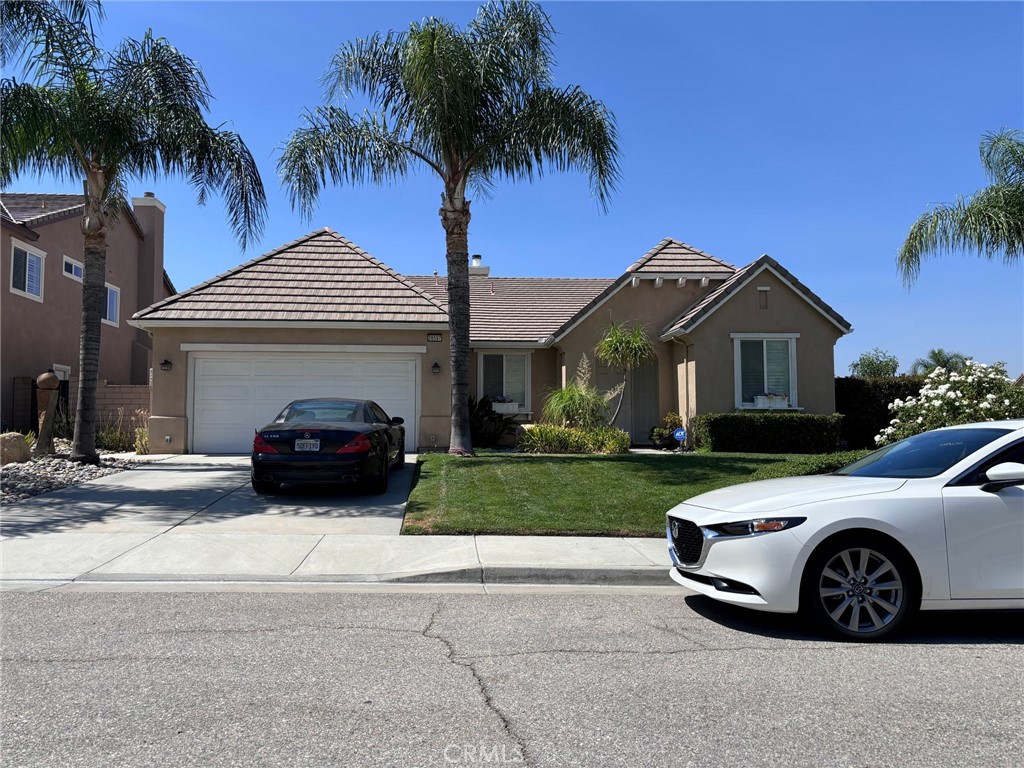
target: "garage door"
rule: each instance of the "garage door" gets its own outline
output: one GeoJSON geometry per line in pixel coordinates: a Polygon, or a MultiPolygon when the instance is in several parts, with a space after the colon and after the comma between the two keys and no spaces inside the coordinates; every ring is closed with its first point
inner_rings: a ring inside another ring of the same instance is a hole
{"type": "Polygon", "coordinates": [[[411,355],[330,353],[226,354],[193,353],[193,375],[191,421],[191,450],[195,453],[245,453],[250,452],[254,430],[272,420],[290,400],[319,397],[346,397],[375,400],[390,416],[399,416],[405,419],[407,447],[412,451],[417,444],[418,406],[417,357],[411,355]]]}

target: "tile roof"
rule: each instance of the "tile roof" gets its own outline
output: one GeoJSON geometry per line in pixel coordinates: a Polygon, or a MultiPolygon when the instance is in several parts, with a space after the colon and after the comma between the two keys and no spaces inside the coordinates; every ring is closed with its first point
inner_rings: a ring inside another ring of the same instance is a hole
{"type": "Polygon", "coordinates": [[[802,297],[817,308],[846,333],[852,331],[852,325],[783,267],[766,253],[750,264],[735,272],[732,276],[694,305],[667,327],[660,336],[662,340],[687,333],[719,306],[728,300],[736,290],[765,267],[772,269],[793,286],[802,297]]]}
{"type": "MultiPolygon", "coordinates": [[[[476,276],[470,275],[471,344],[510,342],[540,342],[551,336],[613,283],[613,279],[591,278],[533,278],[476,276]]],[[[446,276],[409,276],[408,280],[447,304],[446,276]]]]}
{"type": "MultiPolygon", "coordinates": [[[[3,192],[2,197],[0,217],[10,219],[15,223],[28,228],[34,228],[47,223],[79,215],[84,208],[83,196],[59,193],[13,193],[3,192]],[[4,217],[3,212],[9,214],[4,217]]],[[[131,206],[126,202],[123,209],[140,239],[145,239],[141,226],[131,206]]]]}
{"type": "Polygon", "coordinates": [[[332,230],[323,228],[139,312],[133,317],[144,327],[147,321],[224,321],[231,322],[276,321],[395,323],[447,323],[447,312],[440,302],[332,230]]]}
{"type": "Polygon", "coordinates": [[[13,220],[23,224],[31,225],[34,221],[58,214],[65,214],[84,205],[82,194],[13,193],[3,192],[2,197],[3,205],[13,220]]]}
{"type": "Polygon", "coordinates": [[[627,269],[627,273],[682,274],[704,276],[728,276],[737,270],[734,266],[682,242],[669,238],[660,241],[655,247],[627,269]]]}

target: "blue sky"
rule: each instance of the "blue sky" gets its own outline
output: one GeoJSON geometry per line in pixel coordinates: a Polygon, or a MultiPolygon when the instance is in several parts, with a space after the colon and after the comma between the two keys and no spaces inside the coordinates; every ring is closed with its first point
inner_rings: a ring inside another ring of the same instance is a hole
{"type": "MultiPolygon", "coordinates": [[[[740,267],[767,252],[852,322],[855,330],[836,346],[836,372],[841,375],[860,353],[878,346],[898,356],[903,370],[934,346],[959,351],[986,362],[1005,360],[1012,374],[1024,371],[1024,264],[1011,267],[966,254],[929,260],[913,289],[905,290],[895,270],[895,254],[911,223],[932,204],[973,192],[986,183],[976,152],[981,134],[1004,127],[1024,128],[1024,3],[738,3],[687,3],[545,2],[557,32],[557,84],[579,84],[615,112],[621,133],[622,183],[606,215],[590,197],[585,177],[553,174],[533,183],[499,183],[491,198],[475,200],[469,245],[497,275],[614,277],[664,237],[678,238],[740,267]]],[[[339,43],[435,14],[463,24],[475,14],[477,3],[108,2],[100,33],[107,46],[151,28],[201,63],[216,99],[211,122],[227,121],[242,135],[262,168],[271,210],[262,240],[243,255],[232,237],[219,198],[200,209],[189,186],[181,180],[143,180],[132,185],[133,195],[152,189],[167,205],[166,266],[179,291],[321,226],[330,226],[404,274],[444,273],[444,238],[437,216],[440,187],[425,171],[391,188],[355,187],[327,189],[311,222],[294,213],[276,175],[277,150],[298,125],[302,110],[321,104],[320,77],[339,43]]],[[[25,178],[17,189],[67,192],[50,181],[25,178]]]]}

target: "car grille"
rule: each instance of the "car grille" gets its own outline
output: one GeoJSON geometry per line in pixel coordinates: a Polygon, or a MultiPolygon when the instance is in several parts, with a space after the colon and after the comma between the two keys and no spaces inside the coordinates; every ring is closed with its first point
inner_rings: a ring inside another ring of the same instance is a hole
{"type": "Polygon", "coordinates": [[[686,564],[693,564],[700,561],[704,543],[704,537],[699,527],[694,523],[688,520],[674,518],[670,518],[670,531],[673,545],[677,556],[680,562],[686,564]]]}

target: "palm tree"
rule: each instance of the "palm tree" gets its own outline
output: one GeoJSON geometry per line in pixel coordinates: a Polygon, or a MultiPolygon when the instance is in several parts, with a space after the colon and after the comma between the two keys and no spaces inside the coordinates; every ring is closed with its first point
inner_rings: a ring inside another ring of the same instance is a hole
{"type": "Polygon", "coordinates": [[[611,367],[621,369],[624,375],[623,387],[617,402],[615,410],[608,423],[613,425],[620,412],[625,395],[625,383],[630,372],[638,367],[645,361],[655,357],[654,347],[645,329],[639,325],[628,326],[613,320],[595,347],[595,352],[600,360],[611,367]]]}
{"type": "Polygon", "coordinates": [[[898,268],[908,287],[919,276],[922,258],[927,255],[962,250],[975,250],[988,259],[1001,259],[1008,264],[1018,261],[1024,256],[1024,131],[1004,129],[1000,132],[984,134],[980,144],[981,163],[992,183],[968,198],[959,197],[955,203],[941,204],[921,216],[912,227],[897,256],[898,268]]]}
{"type": "Polygon", "coordinates": [[[84,237],[82,321],[78,399],[71,459],[94,463],[98,461],[95,444],[96,390],[104,294],[107,224],[125,210],[125,185],[130,178],[184,174],[196,190],[200,205],[215,191],[225,196],[230,224],[243,249],[262,229],[267,204],[257,165],[238,134],[209,126],[204,118],[211,96],[200,67],[161,38],[155,40],[149,31],[141,41],[127,39],[110,55],[97,50],[84,24],[70,24],[50,39],[48,46],[34,56],[38,79],[32,84],[5,78],[0,83],[3,108],[0,118],[0,183],[5,185],[22,173],[49,174],[69,181],[83,178],[84,210],[81,227],[84,237]]]}
{"type": "Polygon", "coordinates": [[[910,367],[909,372],[913,375],[922,375],[929,374],[937,368],[941,368],[953,372],[960,372],[965,368],[969,358],[959,352],[950,352],[940,348],[930,349],[927,355],[914,361],[910,367]]]}
{"type": "Polygon", "coordinates": [[[467,189],[485,193],[500,179],[539,178],[545,169],[582,171],[589,175],[593,193],[604,207],[618,177],[617,131],[612,113],[578,87],[555,88],[551,82],[553,26],[538,4],[519,2],[487,3],[463,30],[440,18],[429,18],[401,33],[378,34],[341,45],[324,77],[329,102],[358,91],[370,99],[376,111],[355,115],[330,103],[304,115],[305,125],[290,136],[278,166],[293,203],[309,218],[324,184],[386,183],[408,176],[415,167],[426,168],[441,180],[440,220],[446,236],[452,387],[451,454],[472,453],[468,407],[469,383],[469,326],[468,229],[471,217],[467,189]]]}
{"type": "Polygon", "coordinates": [[[45,47],[48,34],[70,23],[85,23],[91,25],[93,19],[103,19],[103,10],[99,0],[3,0],[0,4],[0,65],[7,66],[35,42],[45,47]]]}

